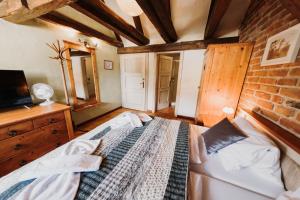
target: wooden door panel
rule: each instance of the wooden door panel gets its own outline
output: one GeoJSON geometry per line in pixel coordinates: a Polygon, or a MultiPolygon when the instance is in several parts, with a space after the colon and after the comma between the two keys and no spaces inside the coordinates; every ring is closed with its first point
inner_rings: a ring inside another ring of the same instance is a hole
{"type": "Polygon", "coordinates": [[[168,56],[162,56],[162,55],[158,57],[159,61],[158,70],[158,83],[157,102],[157,108],[158,110],[163,109],[168,107],[170,102],[170,84],[172,73],[173,62],[173,58],[168,56]]]}
{"type": "Polygon", "coordinates": [[[121,69],[122,91],[122,101],[123,107],[139,110],[145,110],[146,94],[146,83],[145,79],[146,65],[147,58],[146,54],[140,54],[136,55],[127,55],[123,57],[121,57],[121,69]]]}
{"type": "Polygon", "coordinates": [[[253,46],[252,44],[246,43],[242,43],[240,44],[210,45],[208,48],[205,64],[205,70],[200,92],[198,100],[198,105],[196,117],[196,121],[202,121],[207,126],[211,126],[224,118],[224,117],[233,118],[235,113],[227,116],[222,111],[224,107],[230,107],[236,110],[242,88],[248,65],[253,46]]]}

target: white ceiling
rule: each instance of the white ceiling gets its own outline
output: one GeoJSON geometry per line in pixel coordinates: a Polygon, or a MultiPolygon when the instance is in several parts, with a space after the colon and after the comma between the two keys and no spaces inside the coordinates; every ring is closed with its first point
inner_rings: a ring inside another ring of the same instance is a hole
{"type": "MultiPolygon", "coordinates": [[[[205,27],[207,22],[211,0],[170,0],[171,6],[172,21],[178,36],[178,42],[185,41],[201,40],[204,36],[205,27]]],[[[250,0],[233,0],[222,20],[215,35],[219,37],[238,36],[238,29],[249,5],[250,0]]],[[[84,24],[109,36],[114,37],[113,32],[100,24],[70,7],[66,5],[66,7],[58,9],[59,12],[84,24]]],[[[150,40],[150,44],[160,44],[165,43],[153,25],[144,13],[140,17],[144,33],[150,40]]],[[[134,26],[133,19],[121,10],[115,0],[105,0],[106,4],[120,16],[130,24],[134,26]]],[[[126,39],[122,38],[125,46],[136,46],[126,39]]]]}

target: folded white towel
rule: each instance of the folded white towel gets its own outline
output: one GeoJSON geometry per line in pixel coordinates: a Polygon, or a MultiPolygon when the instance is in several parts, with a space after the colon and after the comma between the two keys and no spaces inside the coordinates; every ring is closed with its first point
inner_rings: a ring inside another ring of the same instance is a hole
{"type": "Polygon", "coordinates": [[[300,188],[299,188],[295,191],[287,191],[281,194],[276,200],[300,200],[300,188]]]}
{"type": "Polygon", "coordinates": [[[91,155],[99,146],[102,140],[89,140],[79,139],[70,142],[60,149],[59,153],[51,155],[45,159],[41,159],[33,165],[27,168],[22,174],[18,174],[14,183],[10,182],[11,186],[19,182],[36,178],[32,183],[27,186],[21,191],[15,194],[11,199],[32,199],[36,200],[53,199],[68,200],[73,199],[76,194],[80,180],[80,176],[77,172],[95,171],[99,169],[102,159],[100,156],[91,155]]]}
{"type": "Polygon", "coordinates": [[[23,190],[22,190],[11,197],[10,200],[66,200],[70,200],[75,198],[76,192],[77,192],[80,180],[80,175],[79,173],[73,174],[75,173],[66,173],[68,174],[56,175],[52,176],[48,178],[41,178],[37,179],[34,181],[23,190]]]}
{"type": "Polygon", "coordinates": [[[25,174],[21,175],[21,176],[19,180],[23,181],[42,177],[48,177],[53,175],[70,173],[81,172],[95,171],[98,170],[100,165],[102,161],[102,157],[99,156],[79,154],[80,155],[64,155],[54,158],[52,158],[39,162],[34,166],[28,170],[25,174]]]}

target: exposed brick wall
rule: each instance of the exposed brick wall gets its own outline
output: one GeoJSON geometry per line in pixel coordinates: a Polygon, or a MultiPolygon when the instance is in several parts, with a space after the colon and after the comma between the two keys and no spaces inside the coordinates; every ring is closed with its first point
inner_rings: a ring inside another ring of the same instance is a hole
{"type": "Polygon", "coordinates": [[[261,114],[300,137],[300,52],[299,52],[295,63],[266,66],[260,66],[261,61],[265,46],[266,46],[267,38],[292,26],[300,22],[291,13],[282,6],[279,0],[261,0],[259,4],[255,3],[251,5],[241,27],[240,36],[240,41],[243,42],[256,42],[255,43],[244,85],[239,104],[240,107],[248,109],[257,109],[261,114]]]}

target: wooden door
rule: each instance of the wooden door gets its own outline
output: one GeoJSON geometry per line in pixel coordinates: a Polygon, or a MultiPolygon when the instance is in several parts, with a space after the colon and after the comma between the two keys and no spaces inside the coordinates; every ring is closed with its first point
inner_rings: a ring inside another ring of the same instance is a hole
{"type": "Polygon", "coordinates": [[[147,54],[136,54],[134,55],[123,55],[121,58],[121,74],[122,96],[122,103],[123,107],[142,111],[146,110],[146,93],[145,76],[147,61],[147,54]]]}
{"type": "Polygon", "coordinates": [[[172,74],[173,58],[168,56],[164,56],[160,55],[159,57],[158,74],[158,80],[157,99],[157,110],[162,110],[160,109],[168,108],[170,103],[170,85],[172,74]]]}
{"type": "Polygon", "coordinates": [[[196,122],[203,122],[205,126],[211,127],[225,117],[232,119],[235,115],[235,113],[227,115],[223,112],[223,107],[229,107],[236,111],[237,106],[242,88],[247,69],[253,46],[251,43],[239,43],[235,44],[208,45],[205,63],[205,67],[200,91],[199,93],[196,117],[196,122]]]}

